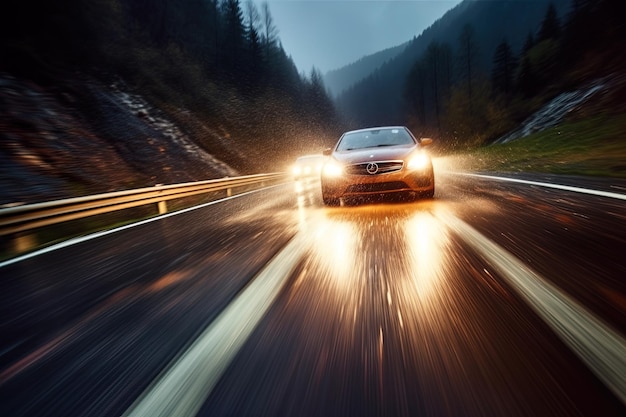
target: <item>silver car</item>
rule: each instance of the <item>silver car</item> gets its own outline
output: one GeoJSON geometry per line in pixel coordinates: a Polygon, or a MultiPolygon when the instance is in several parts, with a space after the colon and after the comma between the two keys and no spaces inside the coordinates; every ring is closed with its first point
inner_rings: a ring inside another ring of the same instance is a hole
{"type": "Polygon", "coordinates": [[[324,150],[324,155],[329,156],[321,171],[321,187],[323,200],[326,205],[338,205],[340,200],[352,197],[373,196],[402,193],[428,198],[433,198],[435,189],[434,172],[430,156],[424,151],[424,147],[432,143],[432,139],[428,138],[417,139],[405,126],[389,126],[356,130],[343,133],[334,148],[324,150]]]}

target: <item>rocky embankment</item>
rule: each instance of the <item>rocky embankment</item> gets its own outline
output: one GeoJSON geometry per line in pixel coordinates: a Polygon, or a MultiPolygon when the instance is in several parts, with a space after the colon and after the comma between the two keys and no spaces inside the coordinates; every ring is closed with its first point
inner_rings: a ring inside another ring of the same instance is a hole
{"type": "MultiPolygon", "coordinates": [[[[194,181],[238,175],[237,171],[211,155],[185,126],[174,122],[140,96],[134,93],[121,81],[106,83],[87,77],[52,86],[45,86],[0,73],[0,205],[4,206],[36,202],[147,186],[194,181]]],[[[196,132],[203,131],[201,122],[183,109],[178,109],[178,120],[188,120],[196,132]]]]}
{"type": "Polygon", "coordinates": [[[544,130],[557,125],[563,121],[568,115],[582,106],[596,95],[607,91],[610,87],[610,83],[606,80],[596,80],[589,85],[578,90],[565,92],[560,94],[526,119],[522,123],[518,128],[497,139],[494,143],[507,143],[511,141],[525,137],[533,133],[544,130]]]}

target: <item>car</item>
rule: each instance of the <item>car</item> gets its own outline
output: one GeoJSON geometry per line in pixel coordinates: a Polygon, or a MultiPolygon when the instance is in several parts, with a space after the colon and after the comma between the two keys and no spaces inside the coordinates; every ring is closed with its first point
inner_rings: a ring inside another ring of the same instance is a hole
{"type": "Polygon", "coordinates": [[[334,206],[339,205],[342,199],[362,197],[382,196],[399,193],[430,198],[434,197],[435,187],[434,171],[430,156],[423,149],[433,142],[430,138],[416,138],[406,126],[383,126],[349,131],[342,134],[334,148],[326,149],[322,154],[328,157],[320,174],[322,198],[325,205],[334,206]]]}
{"type": "Polygon", "coordinates": [[[308,178],[319,178],[322,167],[326,157],[321,154],[312,154],[298,157],[295,162],[292,168],[292,174],[295,180],[301,179],[308,178]]]}

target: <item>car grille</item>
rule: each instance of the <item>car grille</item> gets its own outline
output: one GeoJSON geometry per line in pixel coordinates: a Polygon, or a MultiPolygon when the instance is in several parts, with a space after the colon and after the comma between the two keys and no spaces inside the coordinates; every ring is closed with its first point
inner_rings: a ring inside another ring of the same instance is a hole
{"type": "Polygon", "coordinates": [[[345,168],[345,172],[350,175],[376,175],[398,171],[402,169],[404,162],[402,161],[382,161],[380,162],[376,161],[376,162],[372,162],[350,165],[345,168]],[[375,163],[378,167],[376,172],[373,174],[369,173],[367,168],[371,163],[375,163]]]}
{"type": "Polygon", "coordinates": [[[367,184],[356,184],[352,185],[347,188],[346,193],[350,194],[353,193],[372,193],[393,191],[400,190],[408,189],[409,188],[407,184],[401,181],[396,181],[392,182],[377,183],[367,184]]]}

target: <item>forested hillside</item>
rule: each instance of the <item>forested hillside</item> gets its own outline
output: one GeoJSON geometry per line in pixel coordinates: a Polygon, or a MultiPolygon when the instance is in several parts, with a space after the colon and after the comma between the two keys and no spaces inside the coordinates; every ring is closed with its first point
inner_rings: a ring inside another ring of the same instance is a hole
{"type": "MultiPolygon", "coordinates": [[[[68,168],[61,158],[54,159],[55,151],[45,148],[79,138],[90,150],[95,143],[107,143],[129,168],[126,184],[137,186],[148,180],[153,184],[200,177],[204,171],[196,166],[186,178],[180,167],[160,166],[160,158],[153,159],[154,167],[131,159],[149,148],[162,149],[155,154],[167,153],[167,146],[154,143],[159,125],[151,122],[155,117],[144,110],[133,110],[124,118],[114,118],[110,109],[122,110],[125,101],[110,101],[103,108],[97,97],[113,96],[112,85],[125,87],[122,93],[141,97],[159,114],[158,118],[174,125],[196,146],[242,173],[283,170],[286,162],[299,153],[317,151],[329,141],[335,140],[339,128],[332,101],[327,97],[320,73],[300,74],[282,46],[267,2],[261,8],[251,1],[227,0],[166,0],[157,2],[146,0],[34,0],[29,2],[6,0],[0,15],[0,75],[2,79],[0,109],[2,115],[0,154],[5,166],[24,166],[22,155],[25,144],[41,164],[28,164],[28,171],[43,175],[41,166],[48,166],[45,175],[80,184],[73,188],[89,193],[89,185],[75,175],[77,167],[68,168]],[[59,118],[48,118],[51,102],[56,111],[66,114],[73,121],[61,125],[59,118]],[[15,98],[25,91],[37,91],[21,102],[19,112],[15,98]],[[47,119],[46,129],[36,124],[47,119]],[[71,125],[75,135],[68,134],[71,125]]],[[[206,177],[219,175],[217,170],[206,167],[206,177]]],[[[12,180],[6,177],[18,169],[3,173],[3,184],[12,180]]],[[[102,175],[96,182],[107,183],[106,175],[102,175]]]]}
{"type": "Polygon", "coordinates": [[[338,69],[330,71],[324,75],[324,84],[333,96],[337,96],[372,73],[373,71],[403,52],[408,45],[408,42],[401,45],[383,50],[373,54],[364,57],[355,62],[338,69]]]}
{"type": "Polygon", "coordinates": [[[493,56],[499,45],[505,41],[512,54],[519,56],[529,37],[536,37],[549,6],[553,5],[559,25],[564,22],[571,6],[572,0],[508,1],[481,1],[465,0],[447,13],[408,45],[404,52],[385,64],[371,75],[338,97],[337,102],[339,107],[353,125],[410,124],[417,132],[432,132],[440,128],[444,110],[452,92],[452,87],[461,85],[469,77],[473,83],[488,82],[493,65],[493,56]],[[433,84],[434,79],[425,79],[429,74],[427,70],[437,72],[437,83],[433,84]],[[440,120],[432,120],[438,115],[440,120]],[[422,82],[416,82],[421,76],[422,82]],[[435,95],[437,100],[430,100],[435,95]]]}

